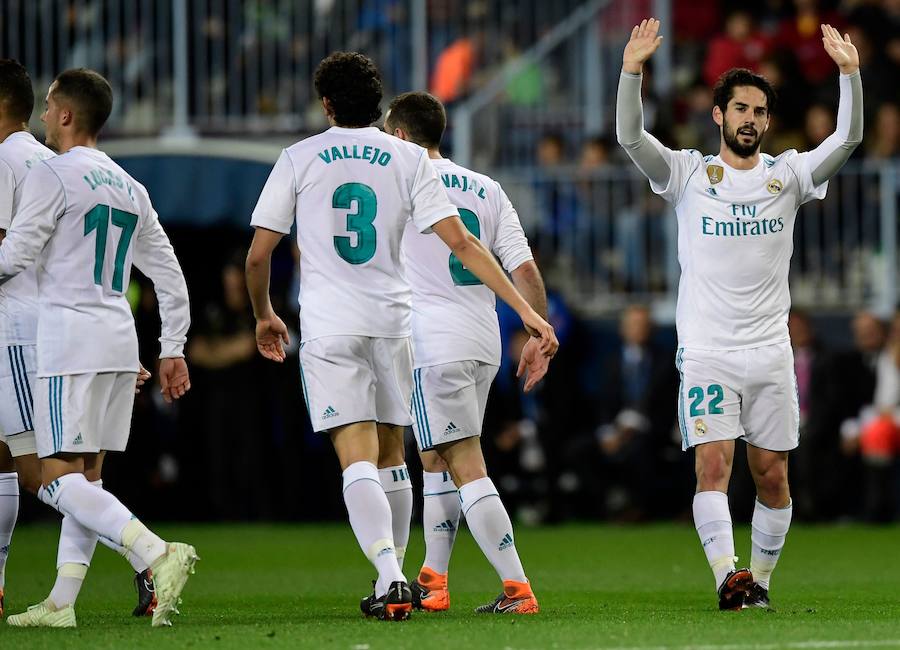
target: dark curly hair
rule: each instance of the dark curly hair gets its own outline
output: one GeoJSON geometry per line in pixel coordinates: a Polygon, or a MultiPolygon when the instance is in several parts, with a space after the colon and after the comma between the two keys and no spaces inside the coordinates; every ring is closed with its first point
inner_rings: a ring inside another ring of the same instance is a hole
{"type": "Polygon", "coordinates": [[[328,98],[334,121],[338,126],[351,127],[367,127],[378,119],[382,113],[379,105],[382,98],[382,85],[381,76],[371,59],[359,53],[353,52],[334,52],[324,59],[317,68],[314,77],[315,89],[320,99],[328,98]]]}
{"type": "Polygon", "coordinates": [[[16,122],[27,123],[31,117],[34,105],[34,95],[31,80],[26,70],[18,61],[11,59],[0,59],[0,101],[4,106],[4,112],[16,122]]]}
{"type": "Polygon", "coordinates": [[[735,88],[741,86],[749,86],[759,88],[767,97],[767,111],[771,114],[776,106],[777,96],[775,89],[767,79],[744,68],[733,68],[720,76],[713,89],[714,105],[719,107],[725,113],[729,101],[733,98],[735,88]]]}

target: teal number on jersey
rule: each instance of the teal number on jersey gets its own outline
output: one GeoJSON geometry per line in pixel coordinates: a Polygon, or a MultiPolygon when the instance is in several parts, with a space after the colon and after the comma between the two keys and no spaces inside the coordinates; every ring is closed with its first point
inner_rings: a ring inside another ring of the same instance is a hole
{"type": "MultiPolygon", "coordinates": [[[[455,286],[471,286],[483,284],[472,272],[465,268],[461,261],[452,253],[449,259],[449,270],[455,286]]],[[[459,208],[459,213],[464,225],[474,236],[480,238],[480,224],[477,215],[473,212],[464,208],[459,208]]]]}
{"type": "Polygon", "coordinates": [[[124,267],[128,249],[138,222],[138,216],[103,204],[99,204],[85,214],[84,231],[85,236],[96,230],[94,272],[94,283],[102,286],[102,281],[109,226],[110,220],[114,226],[122,230],[118,243],[115,256],[111,287],[113,291],[122,292],[124,281],[124,267]]]}
{"type": "Polygon", "coordinates": [[[352,182],[344,184],[338,187],[334,193],[332,203],[333,208],[345,210],[350,210],[354,201],[356,202],[356,212],[346,214],[346,230],[357,234],[355,246],[349,236],[334,236],[334,247],[339,256],[350,264],[362,264],[370,260],[376,252],[377,240],[377,234],[373,223],[377,213],[377,198],[372,188],[364,184],[352,182]]]}
{"type": "MultiPolygon", "coordinates": [[[[711,398],[708,404],[708,415],[719,415],[725,413],[720,404],[724,398],[724,390],[722,386],[718,384],[712,384],[707,387],[706,393],[711,398]]],[[[699,386],[694,386],[688,392],[688,397],[692,400],[689,408],[690,417],[694,417],[706,415],[707,413],[702,404],[705,396],[703,388],[699,386]]]]}

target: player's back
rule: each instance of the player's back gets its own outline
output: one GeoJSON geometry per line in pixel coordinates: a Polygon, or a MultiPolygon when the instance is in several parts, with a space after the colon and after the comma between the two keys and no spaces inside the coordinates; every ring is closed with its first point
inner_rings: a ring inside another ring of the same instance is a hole
{"type": "MultiPolygon", "coordinates": [[[[37,320],[37,275],[36,266],[31,266],[0,287],[0,345],[29,345],[35,343],[37,320]]],[[[0,166],[3,166],[3,186],[0,190],[3,194],[0,200],[0,229],[9,230],[21,196],[21,186],[29,170],[38,163],[55,155],[50,149],[40,143],[28,131],[19,131],[8,136],[0,145],[0,166]]]]}
{"type": "Polygon", "coordinates": [[[376,128],[332,128],[287,148],[277,164],[254,212],[253,224],[286,233],[285,223],[273,217],[284,213],[284,207],[271,189],[288,159],[296,197],[295,207],[301,262],[301,325],[303,341],[336,334],[394,338],[409,336],[410,288],[403,275],[400,245],[406,223],[412,218],[419,229],[427,229],[437,221],[456,214],[436,176],[424,149],[393,137],[376,128]]]}
{"type": "Polygon", "coordinates": [[[132,313],[126,296],[136,244],[148,219],[155,218],[146,190],[102,151],[84,147],[75,147],[64,154],[44,162],[32,172],[26,184],[26,192],[47,192],[46,205],[31,201],[30,206],[47,209],[61,215],[39,261],[40,311],[38,330],[38,363],[40,376],[89,372],[134,371],[137,367],[137,340],[132,313]]]}
{"type": "MultiPolygon", "coordinates": [[[[421,234],[408,225],[403,245],[407,274],[413,293],[413,337],[415,365],[421,367],[466,360],[477,360],[496,365],[500,363],[500,337],[494,293],[487,287],[452,254],[447,245],[434,234],[421,234]]],[[[516,212],[500,185],[491,178],[460,166],[448,159],[438,159],[432,161],[452,203],[458,208],[462,221],[469,231],[479,238],[486,248],[498,256],[505,269],[511,271],[533,258],[516,212]]]]}

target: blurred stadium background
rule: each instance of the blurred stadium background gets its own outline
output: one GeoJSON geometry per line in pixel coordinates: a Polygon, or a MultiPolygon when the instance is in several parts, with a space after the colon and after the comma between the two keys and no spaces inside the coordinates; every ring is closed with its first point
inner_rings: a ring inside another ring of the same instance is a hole
{"type": "MultiPolygon", "coordinates": [[[[698,0],[0,0],[0,54],[25,63],[42,98],[55,74],[68,67],[89,66],[108,76],[115,91],[115,109],[100,146],[147,186],[187,273],[195,317],[186,353],[195,378],[189,397],[170,407],[149,390],[139,396],[129,451],[107,462],[106,484],[146,520],[344,520],[339,468],[327,440],[311,433],[302,403],[296,355],[279,367],[257,356],[242,269],[252,207],[280,148],[327,127],[312,87],[312,72],[323,57],[335,49],[359,50],[376,60],[384,77],[386,102],[399,91],[428,88],[449,106],[450,123],[445,150],[456,161],[492,175],[505,185],[539,257],[551,294],[551,316],[563,345],[545,383],[534,395],[522,396],[511,363],[522,336],[501,306],[507,360],[494,389],[483,437],[489,466],[511,510],[521,522],[688,520],[693,489],[692,456],[682,453],[675,427],[674,308],[678,274],[674,217],[615,145],[613,113],[622,49],[631,26],[650,14],[661,19],[665,40],[644,80],[647,128],[668,144],[717,151],[719,136],[710,118],[711,84],[719,73],[738,64],[762,72],[776,84],[782,99],[764,148],[771,153],[814,147],[834,129],[838,75],[821,47],[817,25],[827,21],[850,33],[861,54],[866,106],[866,138],[851,161],[831,184],[827,199],[804,206],[798,221],[791,278],[795,312],[791,321],[803,421],[802,444],[791,460],[797,518],[809,521],[896,521],[900,513],[900,436],[895,427],[866,428],[865,409],[896,413],[900,396],[900,319],[897,315],[900,162],[900,3],[896,0],[770,0],[754,3],[698,0]]],[[[155,358],[159,325],[153,289],[139,277],[130,289],[146,365],[155,358]]],[[[296,253],[285,241],[275,262],[273,293],[284,316],[296,312],[296,253]]],[[[753,501],[749,473],[736,469],[731,500],[736,520],[747,521],[753,501]]],[[[33,499],[23,499],[23,519],[51,518],[33,499]]],[[[408,461],[415,481],[417,460],[411,448],[408,461]]]]}

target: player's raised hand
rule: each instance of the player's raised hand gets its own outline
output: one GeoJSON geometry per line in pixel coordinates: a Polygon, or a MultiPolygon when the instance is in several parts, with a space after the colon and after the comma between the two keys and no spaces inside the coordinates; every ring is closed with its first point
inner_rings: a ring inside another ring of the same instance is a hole
{"type": "Polygon", "coordinates": [[[851,74],[859,69],[859,55],[856,47],[852,44],[849,34],[845,34],[842,38],[839,31],[830,25],[826,24],[821,24],[821,30],[823,35],[822,40],[826,51],[835,62],[843,74],[851,74]]]}
{"type": "Polygon", "coordinates": [[[257,347],[261,355],[270,360],[277,362],[283,362],[286,357],[284,346],[290,343],[287,327],[278,316],[273,313],[268,318],[257,319],[256,332],[257,347]]]}
{"type": "Polygon", "coordinates": [[[559,346],[559,343],[552,325],[539,316],[534,310],[529,307],[526,313],[520,314],[526,331],[533,337],[539,339],[539,348],[542,354],[552,358],[555,354],[559,346]]]}
{"type": "Polygon", "coordinates": [[[171,403],[175,400],[180,399],[191,387],[187,365],[184,358],[165,358],[160,360],[159,375],[161,390],[164,399],[167,403],[171,403]]]}
{"type": "Polygon", "coordinates": [[[523,390],[526,393],[530,392],[543,378],[546,374],[550,363],[550,357],[541,352],[540,347],[539,340],[531,336],[523,347],[516,376],[520,378],[525,374],[525,384],[523,390]]]}
{"type": "Polygon", "coordinates": [[[660,25],[660,21],[653,18],[643,20],[639,25],[634,27],[623,54],[623,71],[632,74],[639,74],[642,68],[642,64],[649,59],[654,52],[658,49],[663,37],[658,35],[660,25]]]}
{"type": "Polygon", "coordinates": [[[139,363],[139,369],[136,380],[135,394],[139,394],[141,388],[152,376],[150,372],[139,363]]]}

